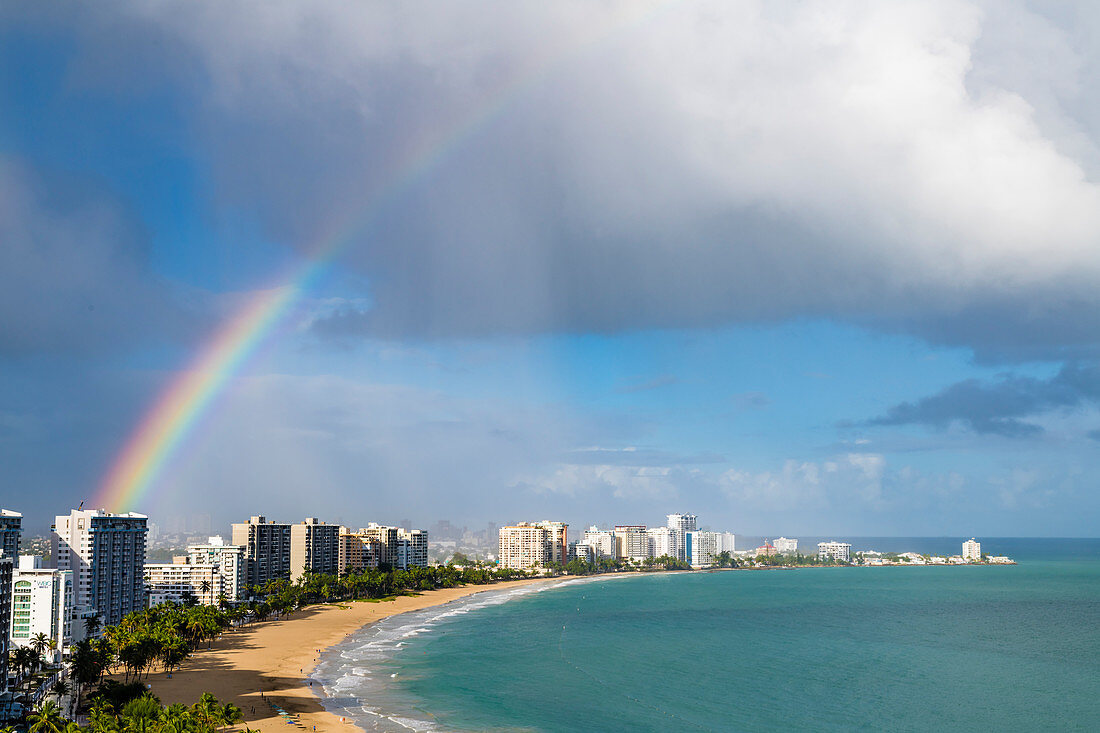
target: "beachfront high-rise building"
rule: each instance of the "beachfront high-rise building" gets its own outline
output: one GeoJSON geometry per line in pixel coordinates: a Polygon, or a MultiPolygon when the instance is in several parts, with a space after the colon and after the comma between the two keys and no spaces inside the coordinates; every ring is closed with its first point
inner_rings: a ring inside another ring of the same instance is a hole
{"type": "Polygon", "coordinates": [[[263,515],[251,516],[247,523],[232,523],[232,544],[244,547],[246,564],[246,584],[254,586],[262,586],[271,580],[290,579],[290,563],[291,525],[267,521],[263,515]]]}
{"type": "Polygon", "coordinates": [[[547,562],[556,562],[564,564],[568,558],[568,525],[565,523],[547,520],[543,520],[535,524],[546,529],[548,534],[548,540],[549,544],[547,562]]]}
{"type": "Polygon", "coordinates": [[[19,557],[18,567],[13,571],[11,580],[12,596],[12,615],[10,634],[12,646],[29,646],[36,636],[40,633],[53,642],[53,649],[49,651],[51,662],[57,663],[67,651],[72,641],[73,607],[73,575],[71,571],[42,567],[41,557],[24,555],[19,557]]]}
{"type": "Polygon", "coordinates": [[[735,551],[735,534],[727,532],[715,532],[715,553],[729,552],[732,555],[735,551]]]}
{"type": "Polygon", "coordinates": [[[17,512],[5,509],[0,509],[0,549],[5,557],[11,558],[14,563],[19,553],[22,515],[17,512]]]}
{"type": "Polygon", "coordinates": [[[617,557],[617,545],[615,536],[613,532],[609,530],[600,530],[597,526],[593,525],[584,532],[583,544],[591,548],[596,559],[605,558],[611,559],[617,557]]]}
{"type": "Polygon", "coordinates": [[[971,539],[962,543],[962,559],[969,561],[981,561],[981,545],[973,537],[971,539]]]}
{"type": "Polygon", "coordinates": [[[13,561],[0,549],[0,694],[5,692],[7,684],[11,621],[11,616],[13,608],[12,589],[13,561]]]}
{"type": "Polygon", "coordinates": [[[307,572],[329,574],[339,573],[340,525],[330,525],[311,517],[298,524],[291,525],[290,536],[290,576],[292,580],[298,580],[307,572]]]}
{"type": "Polygon", "coordinates": [[[534,566],[544,565],[549,559],[550,544],[548,531],[545,527],[525,522],[521,522],[516,525],[501,527],[499,531],[499,551],[498,562],[501,567],[513,569],[528,569],[534,566]]]}
{"type": "Polygon", "coordinates": [[[777,553],[788,553],[792,554],[797,551],[798,539],[790,539],[783,537],[774,539],[772,543],[777,553]]]}
{"type": "Polygon", "coordinates": [[[832,559],[841,562],[850,562],[850,557],[851,545],[847,543],[835,542],[822,542],[818,544],[818,556],[820,560],[825,560],[832,559]]]}
{"type": "Polygon", "coordinates": [[[191,565],[202,566],[213,566],[217,569],[220,581],[219,594],[224,594],[227,601],[234,602],[244,600],[244,588],[246,584],[246,547],[237,545],[226,545],[222,536],[214,536],[209,538],[206,544],[189,545],[188,549],[188,561],[191,565]]]}
{"type": "Polygon", "coordinates": [[[377,568],[380,564],[382,553],[382,545],[375,533],[367,533],[366,529],[359,532],[352,532],[345,527],[341,527],[339,538],[338,573],[342,575],[348,571],[357,571],[369,568],[377,568]]]}
{"type": "Polygon", "coordinates": [[[206,564],[190,564],[188,556],[176,556],[171,563],[145,564],[145,581],[149,607],[168,602],[177,603],[186,603],[189,598],[202,605],[217,605],[223,584],[218,566],[206,564]]]}
{"type": "Polygon", "coordinates": [[[398,530],[397,549],[395,567],[406,569],[413,567],[428,567],[428,531],[419,529],[407,530],[402,528],[398,530]]]}
{"type": "Polygon", "coordinates": [[[654,558],[667,556],[678,559],[682,553],[680,547],[682,540],[682,535],[675,529],[666,526],[664,527],[654,527],[647,530],[649,548],[649,555],[654,558]]]}
{"type": "Polygon", "coordinates": [[[613,530],[619,550],[618,556],[641,561],[649,557],[649,538],[646,525],[617,525],[613,530]]]}
{"type": "Polygon", "coordinates": [[[55,517],[52,536],[52,552],[58,569],[73,571],[74,605],[93,610],[98,614],[103,626],[117,624],[126,614],[145,608],[144,569],[146,548],[147,516],[135,513],[112,514],[101,510],[77,510],[55,517]]]}
{"type": "Polygon", "coordinates": [[[692,565],[698,567],[705,567],[713,564],[713,559],[718,551],[718,538],[717,533],[706,531],[685,531],[685,559],[692,565]]]}
{"type": "Polygon", "coordinates": [[[381,525],[371,522],[366,529],[359,529],[359,534],[378,541],[380,547],[379,564],[396,568],[398,552],[399,527],[381,525]]]}
{"type": "Polygon", "coordinates": [[[697,515],[691,514],[669,514],[667,517],[667,526],[671,528],[679,530],[683,532],[693,531],[697,531],[697,515]]]}
{"type": "Polygon", "coordinates": [[[686,540],[686,532],[697,531],[697,516],[693,514],[669,514],[667,517],[667,526],[671,529],[675,531],[677,540],[676,553],[672,555],[678,559],[691,562],[687,549],[686,540]]]}

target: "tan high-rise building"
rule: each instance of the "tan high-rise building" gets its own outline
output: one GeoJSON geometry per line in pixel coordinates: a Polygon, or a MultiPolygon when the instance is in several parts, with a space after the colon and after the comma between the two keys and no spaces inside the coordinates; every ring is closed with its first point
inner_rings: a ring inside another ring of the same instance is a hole
{"type": "Polygon", "coordinates": [[[548,531],[545,527],[523,522],[514,525],[502,527],[499,531],[499,555],[498,564],[504,568],[523,570],[543,565],[548,561],[550,545],[548,531]]]}
{"type": "Polygon", "coordinates": [[[379,563],[392,567],[397,567],[399,527],[383,526],[372,522],[365,528],[359,530],[359,534],[378,541],[380,545],[379,563]]]}
{"type": "Polygon", "coordinates": [[[383,552],[382,544],[377,537],[377,533],[367,533],[365,529],[355,533],[342,527],[340,531],[339,540],[338,571],[341,575],[349,571],[357,571],[369,568],[378,568],[383,552]]]}
{"type": "Polygon", "coordinates": [[[298,524],[290,525],[290,580],[298,580],[307,572],[322,574],[337,574],[339,570],[340,526],[330,525],[311,517],[298,524]]]}
{"type": "Polygon", "coordinates": [[[649,557],[649,537],[646,525],[620,525],[615,527],[613,531],[617,541],[619,557],[643,560],[649,557]]]}
{"type": "Polygon", "coordinates": [[[263,515],[251,516],[247,523],[232,523],[232,544],[245,547],[246,571],[246,584],[254,586],[262,586],[271,580],[290,579],[291,534],[290,525],[267,521],[263,515]]]}
{"type": "Polygon", "coordinates": [[[564,564],[568,559],[568,524],[548,520],[544,520],[535,524],[547,530],[547,540],[549,544],[547,552],[547,562],[556,562],[564,564]]]}

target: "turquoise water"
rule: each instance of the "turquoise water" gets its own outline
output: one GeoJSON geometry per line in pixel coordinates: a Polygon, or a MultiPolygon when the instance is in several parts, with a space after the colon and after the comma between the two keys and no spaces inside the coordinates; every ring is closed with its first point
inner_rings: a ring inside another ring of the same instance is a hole
{"type": "Polygon", "coordinates": [[[374,730],[691,730],[1096,730],[1100,718],[1100,541],[1013,540],[988,550],[1018,557],[1018,566],[808,569],[620,576],[605,580],[573,582],[538,592],[480,595],[468,602],[395,618],[368,628],[325,654],[317,672],[335,709],[374,730]]]}

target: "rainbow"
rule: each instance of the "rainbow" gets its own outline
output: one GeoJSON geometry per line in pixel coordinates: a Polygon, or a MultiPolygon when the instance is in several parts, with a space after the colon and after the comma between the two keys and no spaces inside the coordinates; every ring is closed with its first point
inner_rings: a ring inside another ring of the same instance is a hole
{"type": "Polygon", "coordinates": [[[366,206],[317,240],[305,262],[277,281],[283,284],[257,293],[206,343],[195,360],[162,391],[128,438],[99,485],[91,506],[114,511],[130,511],[137,506],[202,416],[237,371],[287,313],[308,291],[311,284],[361,234],[388,205],[416,184],[464,140],[499,116],[528,90],[533,89],[555,69],[580,51],[631,27],[652,20],[658,12],[674,3],[662,3],[636,14],[637,5],[626,3],[627,12],[606,27],[538,59],[487,93],[470,107],[471,112],[440,132],[414,142],[387,175],[379,177],[385,183],[366,198],[366,206]]]}

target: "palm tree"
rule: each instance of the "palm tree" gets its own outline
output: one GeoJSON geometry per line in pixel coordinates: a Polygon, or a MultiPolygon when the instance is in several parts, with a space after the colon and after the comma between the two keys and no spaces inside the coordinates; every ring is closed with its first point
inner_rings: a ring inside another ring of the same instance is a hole
{"type": "Polygon", "coordinates": [[[144,695],[127,703],[122,710],[122,716],[124,723],[123,730],[127,733],[147,733],[155,727],[161,715],[161,706],[157,698],[146,692],[144,695]]]}
{"type": "Polygon", "coordinates": [[[207,729],[212,729],[215,722],[220,719],[222,711],[217,699],[213,694],[207,692],[202,694],[199,701],[192,706],[191,711],[192,715],[204,724],[207,729]]]}
{"type": "Polygon", "coordinates": [[[227,703],[219,710],[216,720],[219,724],[219,729],[222,725],[231,726],[243,719],[243,711],[238,707],[231,703],[227,703]]]}
{"type": "Polygon", "coordinates": [[[67,722],[61,715],[60,710],[54,702],[46,701],[36,713],[32,713],[28,718],[30,725],[28,729],[30,733],[63,733],[67,722]]]}
{"type": "Polygon", "coordinates": [[[61,698],[70,693],[70,688],[67,682],[63,679],[59,679],[53,686],[51,689],[51,693],[55,696],[59,705],[60,705],[61,698]]]}
{"type": "Polygon", "coordinates": [[[29,644],[30,648],[34,650],[36,654],[40,657],[45,654],[46,651],[50,649],[50,639],[44,632],[39,632],[31,638],[29,644]]]}
{"type": "Polygon", "coordinates": [[[102,625],[102,621],[99,615],[95,614],[84,619],[84,628],[86,637],[90,638],[96,636],[102,625]]]}

